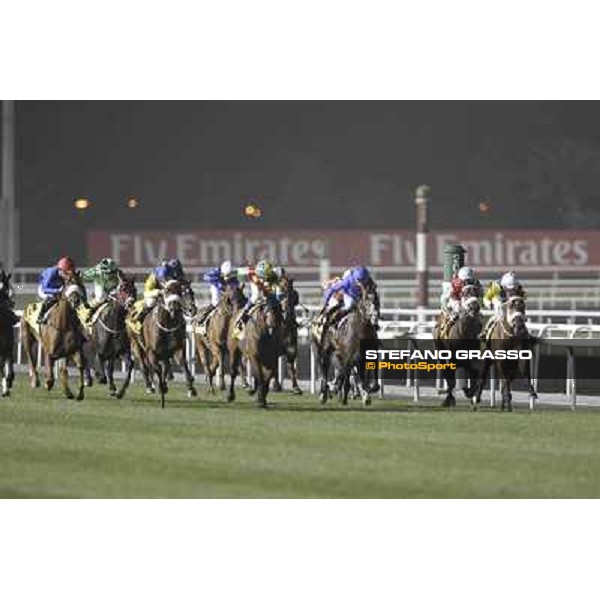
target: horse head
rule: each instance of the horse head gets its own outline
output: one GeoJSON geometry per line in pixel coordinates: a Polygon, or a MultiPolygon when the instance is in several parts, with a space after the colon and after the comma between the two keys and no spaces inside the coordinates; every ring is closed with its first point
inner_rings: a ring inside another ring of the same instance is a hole
{"type": "Polygon", "coordinates": [[[466,314],[471,317],[478,317],[480,313],[480,304],[479,300],[477,296],[468,296],[463,299],[462,305],[465,313],[466,314]]]}
{"type": "Polygon", "coordinates": [[[0,303],[5,303],[9,304],[12,303],[13,295],[13,289],[11,283],[11,278],[12,274],[10,273],[7,274],[4,270],[0,270],[0,303]]]}
{"type": "Polygon", "coordinates": [[[380,313],[379,306],[379,302],[376,290],[372,289],[367,289],[359,302],[359,308],[367,322],[371,324],[374,328],[378,327],[380,313]]]}
{"type": "Polygon", "coordinates": [[[190,282],[186,281],[182,281],[180,284],[181,295],[183,311],[186,317],[191,318],[195,316],[197,312],[197,308],[195,300],[195,296],[190,282]]]}
{"type": "Polygon", "coordinates": [[[77,310],[82,303],[86,300],[86,294],[85,289],[77,282],[72,280],[66,284],[63,290],[63,297],[68,303],[72,309],[77,310]]]}
{"type": "Polygon", "coordinates": [[[512,296],[506,303],[506,320],[509,326],[511,333],[516,337],[522,337],[526,335],[527,331],[525,313],[525,302],[523,298],[518,296],[512,296]]]}
{"type": "Polygon", "coordinates": [[[166,282],[163,289],[162,300],[163,305],[172,319],[173,319],[183,312],[184,308],[183,295],[182,297],[183,291],[182,286],[180,282],[175,280],[171,280],[166,282]]]}
{"type": "Polygon", "coordinates": [[[116,288],[113,298],[127,310],[133,305],[137,298],[137,292],[133,278],[122,277],[117,288],[116,288]]]}

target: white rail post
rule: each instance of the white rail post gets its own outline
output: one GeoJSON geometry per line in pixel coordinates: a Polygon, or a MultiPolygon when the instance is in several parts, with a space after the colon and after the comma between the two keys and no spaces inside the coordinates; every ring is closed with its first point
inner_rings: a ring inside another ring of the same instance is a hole
{"type": "Polygon", "coordinates": [[[316,390],[316,358],[314,352],[313,344],[310,344],[310,393],[314,395],[316,390]]]}
{"type": "Polygon", "coordinates": [[[285,362],[283,356],[279,356],[278,359],[278,370],[277,379],[280,386],[283,387],[284,373],[285,362]]]}
{"type": "Polygon", "coordinates": [[[570,397],[571,401],[571,408],[575,411],[576,405],[576,390],[575,367],[575,362],[574,351],[573,347],[567,347],[568,358],[567,367],[567,371],[568,393],[570,397]]]}
{"type": "Polygon", "coordinates": [[[490,407],[494,408],[496,399],[496,381],[495,366],[492,362],[490,369],[490,407]]]}

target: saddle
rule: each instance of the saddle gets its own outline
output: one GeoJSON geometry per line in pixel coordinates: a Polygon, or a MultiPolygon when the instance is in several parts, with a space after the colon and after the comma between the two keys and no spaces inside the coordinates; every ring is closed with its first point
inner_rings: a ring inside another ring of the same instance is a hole
{"type": "MultiPolygon", "coordinates": [[[[40,325],[37,321],[41,311],[43,302],[35,302],[37,303],[28,304],[25,308],[23,312],[23,319],[34,332],[38,335],[40,334],[40,325]]],[[[45,321],[47,321],[48,317],[55,308],[56,307],[56,303],[50,307],[45,316],[45,321]]]]}
{"type": "Polygon", "coordinates": [[[452,327],[457,320],[458,317],[456,315],[452,315],[452,316],[447,313],[442,313],[442,319],[439,330],[439,335],[440,339],[445,339],[445,340],[449,339],[450,332],[452,327]]]}
{"type": "Polygon", "coordinates": [[[142,298],[134,303],[126,318],[126,323],[129,328],[137,335],[141,335],[142,329],[142,324],[139,320],[139,317],[145,307],[145,300],[142,298]]]}

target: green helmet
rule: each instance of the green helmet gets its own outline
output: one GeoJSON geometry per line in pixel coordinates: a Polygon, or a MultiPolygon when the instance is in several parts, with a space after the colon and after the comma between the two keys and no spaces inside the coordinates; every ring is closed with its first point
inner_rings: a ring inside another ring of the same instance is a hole
{"type": "Polygon", "coordinates": [[[108,273],[115,272],[113,271],[117,270],[117,266],[114,260],[110,258],[104,258],[100,261],[99,266],[101,271],[108,273]]]}

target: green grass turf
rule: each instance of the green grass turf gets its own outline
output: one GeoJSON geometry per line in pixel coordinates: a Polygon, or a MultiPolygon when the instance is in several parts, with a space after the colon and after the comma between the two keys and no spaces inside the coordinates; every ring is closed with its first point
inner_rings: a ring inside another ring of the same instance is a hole
{"type": "Polygon", "coordinates": [[[542,409],[531,414],[523,407],[511,414],[485,409],[473,414],[466,409],[444,410],[432,406],[415,408],[405,400],[376,401],[369,410],[356,403],[345,409],[334,403],[322,410],[314,397],[306,395],[298,399],[283,393],[269,395],[274,408],[261,411],[244,391],[232,405],[201,392],[198,399],[188,399],[181,384],[173,385],[164,411],[135,384],[124,401],[107,398],[104,387],[94,386],[82,402],[63,400],[59,391],[29,390],[20,375],[11,398],[0,400],[0,497],[242,497],[350,498],[377,497],[600,497],[600,411],[542,409]]]}

